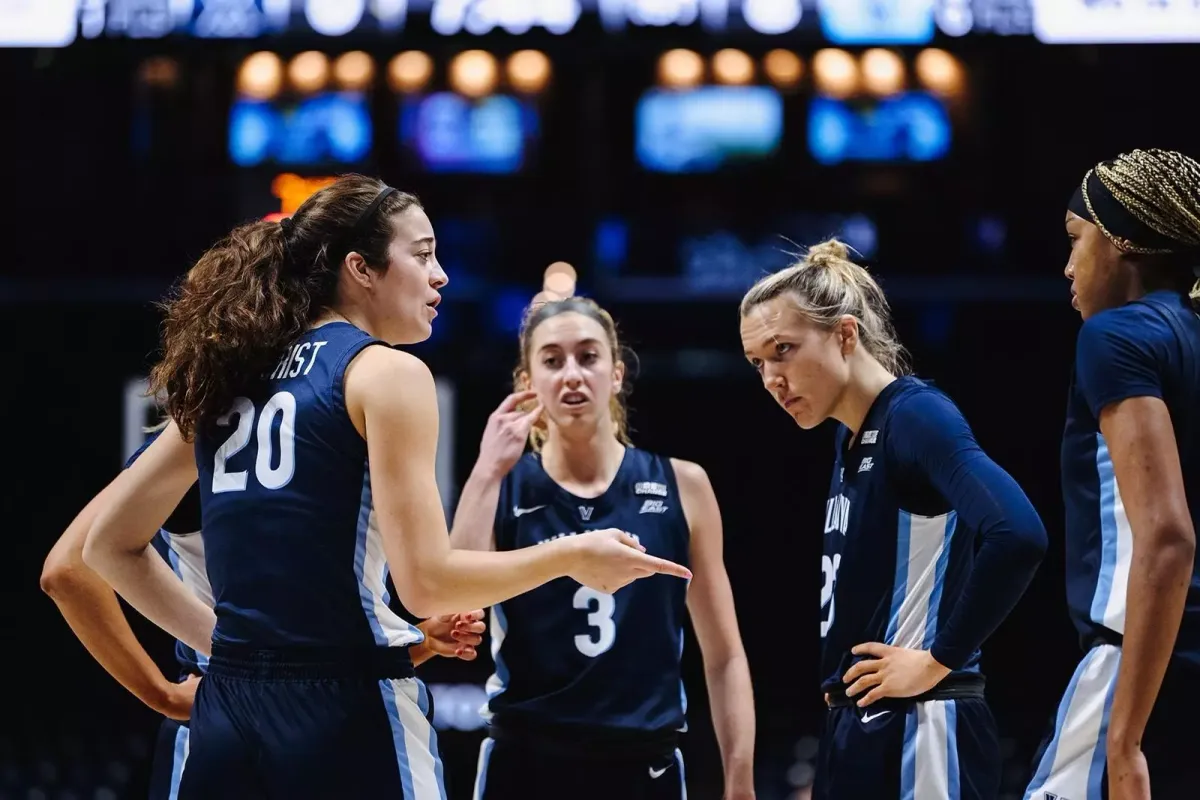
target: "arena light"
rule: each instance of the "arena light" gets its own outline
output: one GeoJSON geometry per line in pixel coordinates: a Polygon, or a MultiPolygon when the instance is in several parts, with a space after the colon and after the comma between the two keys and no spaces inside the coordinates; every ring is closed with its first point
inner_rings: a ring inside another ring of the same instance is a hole
{"type": "Polygon", "coordinates": [[[903,89],[905,77],[905,68],[902,59],[894,52],[879,48],[874,48],[863,52],[861,59],[861,73],[864,87],[873,94],[882,96],[896,94],[903,89]]]}
{"type": "Polygon", "coordinates": [[[389,86],[394,92],[403,93],[412,93],[422,90],[429,82],[433,73],[433,61],[426,53],[418,51],[407,51],[394,56],[389,65],[388,76],[389,86]]]}
{"type": "Polygon", "coordinates": [[[751,83],[754,78],[755,69],[753,60],[745,53],[736,49],[727,48],[721,50],[714,54],[712,61],[712,70],[715,80],[719,83],[733,85],[742,85],[751,83]]]}
{"type": "Polygon", "coordinates": [[[288,79],[292,87],[302,92],[311,93],[321,90],[328,83],[330,71],[329,59],[324,54],[317,51],[306,51],[295,56],[288,65],[288,79]]]}
{"type": "Polygon", "coordinates": [[[763,60],[763,70],[767,77],[776,87],[786,89],[794,88],[799,84],[803,74],[803,64],[799,56],[789,50],[777,49],[767,53],[763,60]]]}
{"type": "Polygon", "coordinates": [[[507,60],[506,69],[509,84],[518,91],[531,94],[543,91],[550,79],[552,69],[550,59],[543,53],[536,50],[523,50],[512,54],[507,60]]]}
{"type": "Polygon", "coordinates": [[[859,84],[859,70],[857,61],[846,51],[838,49],[822,49],[815,54],[812,62],[813,78],[818,91],[829,96],[839,98],[850,96],[857,91],[859,84]]]}
{"type": "Polygon", "coordinates": [[[243,61],[238,71],[236,87],[239,94],[256,99],[270,99],[277,95],[282,85],[283,75],[282,62],[276,54],[264,51],[252,54],[243,61]]]}
{"type": "Polygon", "coordinates": [[[684,88],[699,85],[704,75],[704,63],[702,58],[695,52],[685,49],[673,49],[663,54],[660,58],[658,64],[658,80],[662,85],[674,88],[684,88]]]}
{"type": "Polygon", "coordinates": [[[367,89],[374,76],[375,69],[373,59],[367,53],[360,51],[352,51],[339,56],[334,63],[333,70],[335,80],[341,88],[353,91],[361,91],[367,89]]]}
{"type": "Polygon", "coordinates": [[[951,96],[961,93],[965,83],[964,70],[958,59],[946,51],[934,48],[928,48],[919,53],[914,64],[917,77],[925,87],[936,93],[951,96]]]}
{"type": "Polygon", "coordinates": [[[271,184],[271,193],[280,200],[280,211],[274,214],[268,215],[266,219],[280,219],[291,215],[310,197],[318,191],[330,185],[336,181],[335,177],[326,176],[312,177],[305,177],[292,173],[282,173],[274,178],[271,184]]]}
{"type": "Polygon", "coordinates": [[[361,21],[366,9],[366,0],[305,0],[304,11],[306,20],[315,32],[327,36],[342,36],[354,30],[361,21]]]}
{"type": "Polygon", "coordinates": [[[449,81],[455,91],[465,96],[475,98],[486,96],[494,90],[497,80],[498,67],[495,58],[488,52],[481,50],[469,50],[459,54],[450,62],[449,81]]]}

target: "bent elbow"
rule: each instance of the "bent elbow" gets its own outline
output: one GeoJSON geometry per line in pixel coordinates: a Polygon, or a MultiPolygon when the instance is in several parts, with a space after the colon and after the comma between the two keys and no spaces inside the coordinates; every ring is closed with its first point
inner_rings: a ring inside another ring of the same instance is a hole
{"type": "Polygon", "coordinates": [[[93,536],[89,535],[85,541],[82,550],[82,559],[84,564],[102,577],[106,577],[104,568],[106,561],[106,554],[102,545],[98,546],[95,542],[93,536]]]}
{"type": "Polygon", "coordinates": [[[1194,528],[1186,522],[1158,525],[1149,538],[1153,545],[1154,559],[1161,565],[1168,568],[1177,566],[1182,570],[1185,566],[1190,572],[1194,563],[1196,550],[1196,540],[1194,528]]]}
{"type": "Polygon", "coordinates": [[[47,559],[43,566],[39,581],[40,590],[51,598],[57,598],[68,592],[76,577],[76,568],[69,563],[57,557],[53,552],[47,559]]]}
{"type": "Polygon", "coordinates": [[[429,580],[416,571],[410,571],[404,576],[393,576],[399,600],[407,611],[418,618],[425,619],[447,613],[441,610],[436,586],[429,580]]]}

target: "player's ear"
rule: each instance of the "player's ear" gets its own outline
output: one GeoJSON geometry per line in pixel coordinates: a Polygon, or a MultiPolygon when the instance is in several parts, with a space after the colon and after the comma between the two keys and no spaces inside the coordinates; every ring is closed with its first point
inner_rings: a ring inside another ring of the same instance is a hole
{"type": "Polygon", "coordinates": [[[345,257],[343,265],[348,271],[351,278],[354,282],[365,288],[371,287],[373,277],[369,268],[364,258],[356,251],[350,251],[345,257]]]}
{"type": "Polygon", "coordinates": [[[515,383],[514,389],[517,391],[530,391],[531,387],[531,381],[529,373],[527,370],[521,370],[518,374],[515,383]]]}
{"type": "Polygon", "coordinates": [[[840,348],[843,356],[848,356],[852,353],[859,343],[858,329],[858,322],[852,315],[843,315],[836,325],[840,348]]]}
{"type": "Polygon", "coordinates": [[[619,360],[615,362],[613,370],[613,393],[618,394],[621,392],[626,371],[626,364],[619,360]]]}

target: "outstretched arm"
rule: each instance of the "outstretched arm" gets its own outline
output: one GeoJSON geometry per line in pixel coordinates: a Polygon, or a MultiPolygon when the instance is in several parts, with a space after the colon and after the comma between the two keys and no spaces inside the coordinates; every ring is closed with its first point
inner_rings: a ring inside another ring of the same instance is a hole
{"type": "Polygon", "coordinates": [[[754,754],[756,723],[751,677],[739,629],[731,587],[723,559],[723,529],[720,509],[707,473],[698,464],[672,459],[691,535],[691,559],[694,576],[688,591],[688,607],[703,657],[708,693],[725,775],[725,800],[752,800],[754,796],[754,754]]]}
{"type": "Polygon", "coordinates": [[[215,616],[183,583],[149,543],[198,477],[193,449],[182,438],[173,421],[139,458],[110,485],[111,498],[100,510],[83,546],[83,560],[137,610],[161,628],[199,652],[209,656],[215,616]]]}
{"type": "Polygon", "coordinates": [[[88,503],[66,529],[46,558],[40,580],[41,589],[52,598],[75,635],[101,666],[124,687],[153,710],[175,719],[188,719],[194,687],[187,684],[177,684],[167,680],[135,636],[112,588],[94,571],[83,562],[83,549],[87,534],[101,507],[110,501],[113,493],[110,484],[88,503]]]}
{"type": "Polygon", "coordinates": [[[639,577],[664,571],[690,578],[686,569],[640,552],[631,536],[614,531],[590,533],[512,552],[496,553],[452,549],[435,479],[438,414],[433,377],[426,366],[416,358],[399,351],[376,347],[365,349],[351,364],[346,377],[346,398],[352,422],[365,434],[371,471],[371,486],[385,553],[402,603],[416,616],[429,617],[495,604],[567,574],[585,583],[609,592],[639,577]],[[586,572],[600,566],[603,572],[586,572]]]}

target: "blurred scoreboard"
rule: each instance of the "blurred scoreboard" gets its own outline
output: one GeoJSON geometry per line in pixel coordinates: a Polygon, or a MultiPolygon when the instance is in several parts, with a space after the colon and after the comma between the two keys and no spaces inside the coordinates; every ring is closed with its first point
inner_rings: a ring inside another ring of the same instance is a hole
{"type": "MultiPolygon", "coordinates": [[[[483,36],[497,31],[519,36],[537,32],[557,36],[580,33],[619,34],[644,29],[695,29],[706,33],[759,37],[797,34],[813,40],[839,44],[927,44],[939,37],[955,37],[971,33],[1030,34],[1041,5],[1055,6],[1051,14],[1064,19],[1081,12],[1086,19],[1094,5],[1081,0],[793,0],[42,0],[0,3],[0,46],[66,47],[80,39],[117,38],[155,39],[174,35],[212,39],[238,39],[305,34],[335,37],[360,34],[392,37],[409,33],[439,36],[483,36]]],[[[1178,30],[1177,24],[1162,30],[1178,30]]]]}

